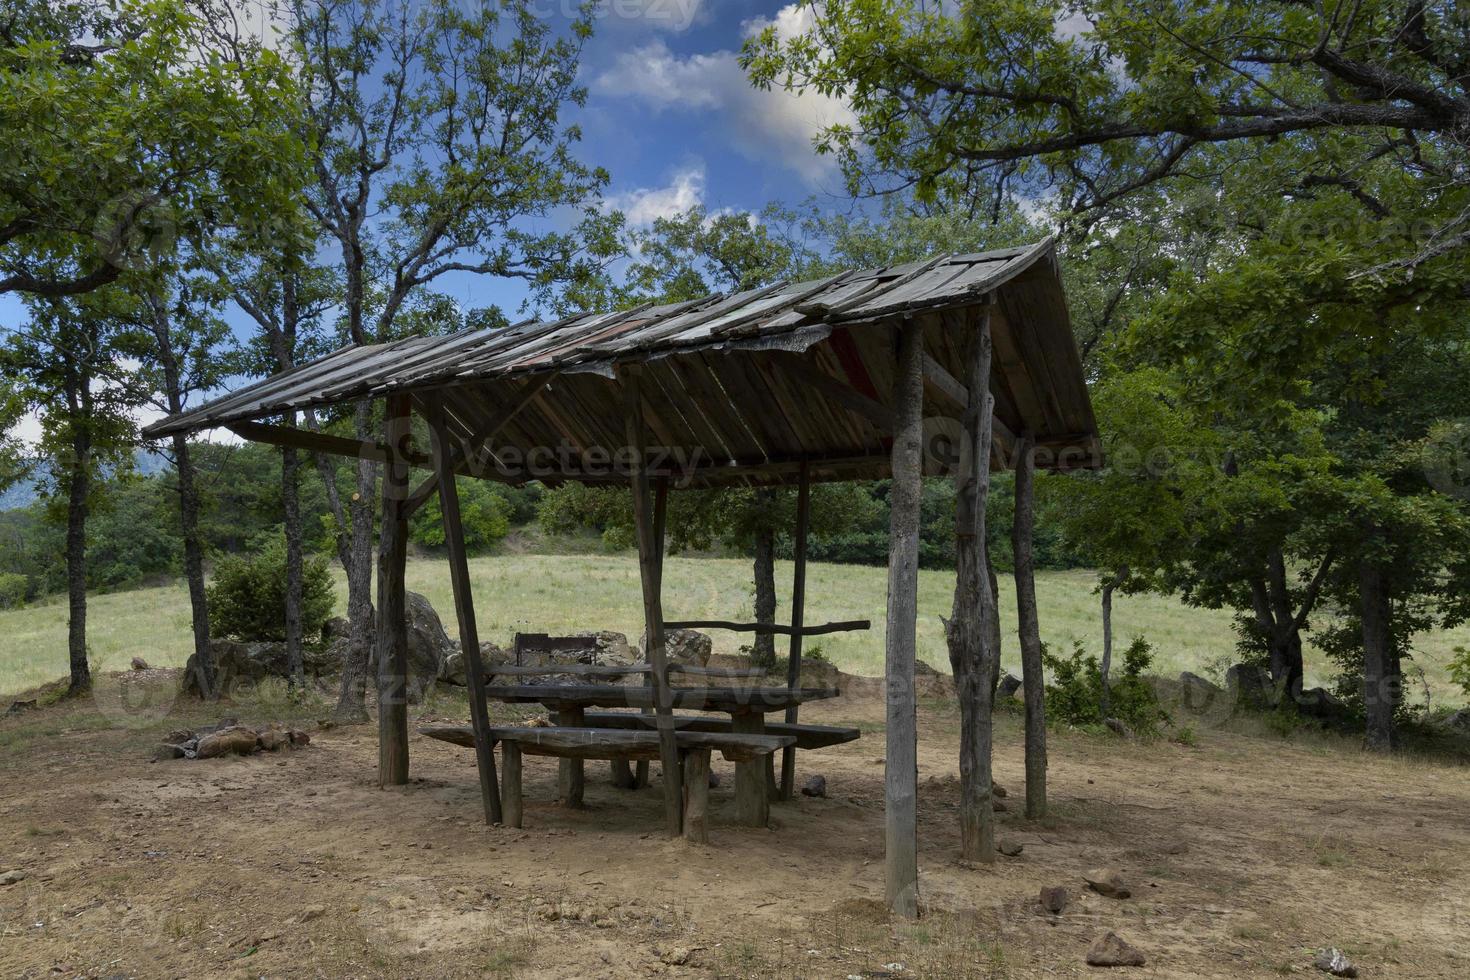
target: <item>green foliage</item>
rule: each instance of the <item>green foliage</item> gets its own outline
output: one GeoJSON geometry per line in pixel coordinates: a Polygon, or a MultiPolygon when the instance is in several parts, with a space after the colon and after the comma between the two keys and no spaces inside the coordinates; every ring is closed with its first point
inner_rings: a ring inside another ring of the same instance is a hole
{"type": "Polygon", "coordinates": [[[1470,696],[1470,648],[1459,646],[1455,648],[1455,657],[1449,664],[1448,669],[1451,680],[1460,686],[1466,694],[1470,696]]]}
{"type": "MultiPolygon", "coordinates": [[[[1046,685],[1046,708],[1048,720],[1082,727],[1101,726],[1105,719],[1102,707],[1102,679],[1099,661],[1078,642],[1069,656],[1057,656],[1043,648],[1043,664],[1051,672],[1051,682],[1046,685]]],[[[1138,734],[1155,734],[1165,717],[1153,688],[1143,675],[1153,661],[1152,646],[1142,637],[1136,637],[1122,653],[1122,670],[1110,671],[1110,717],[1120,719],[1138,734]]]]}
{"type": "MultiPolygon", "coordinates": [[[[469,551],[484,550],[504,539],[509,532],[514,514],[512,503],[500,485],[493,485],[481,480],[457,479],[464,544],[469,551]]],[[[416,544],[437,549],[445,544],[445,535],[439,502],[437,494],[416,514],[410,524],[410,537],[416,544]]]]}
{"type": "Polygon", "coordinates": [[[0,572],[0,609],[17,609],[24,606],[28,597],[29,579],[24,575],[12,572],[0,572]]]}
{"type": "MultiPolygon", "coordinates": [[[[222,557],[216,564],[213,580],[207,590],[207,599],[213,635],[247,641],[285,641],[286,548],[281,535],[277,532],[263,542],[254,554],[222,557]]],[[[303,636],[309,639],[317,637],[333,610],[334,600],[332,580],[326,561],[321,556],[304,557],[301,613],[303,636]]]]}

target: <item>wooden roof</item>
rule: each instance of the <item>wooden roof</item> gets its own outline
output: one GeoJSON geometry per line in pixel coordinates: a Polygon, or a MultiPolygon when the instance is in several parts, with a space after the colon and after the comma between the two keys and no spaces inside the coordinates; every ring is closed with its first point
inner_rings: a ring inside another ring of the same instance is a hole
{"type": "Polygon", "coordinates": [[[925,331],[926,431],[943,431],[963,408],[966,347],[980,309],[991,302],[998,465],[1011,434],[1029,430],[1037,436],[1039,467],[1065,469],[1100,465],[1096,427],[1061,285],[1052,239],[1034,245],[845,273],[819,281],[786,283],[686,302],[371,345],[348,347],[157,423],[144,431],[149,439],[227,425],[248,438],[267,438],[262,422],[296,410],[406,393],[421,407],[437,402],[460,442],[488,450],[487,463],[554,448],[558,461],[529,474],[502,466],[480,475],[512,481],[605,480],[582,464],[590,450],[613,451],[626,444],[619,370],[637,364],[650,443],[698,460],[689,480],[696,485],[787,483],[805,458],[814,481],[887,477],[895,326],[906,318],[921,318],[925,331]]]}

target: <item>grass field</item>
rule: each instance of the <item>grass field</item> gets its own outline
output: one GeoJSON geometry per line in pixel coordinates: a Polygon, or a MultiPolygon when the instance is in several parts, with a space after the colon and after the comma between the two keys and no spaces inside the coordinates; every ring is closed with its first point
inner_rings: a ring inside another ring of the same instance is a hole
{"type": "MultiPolygon", "coordinates": [[[[471,566],[481,638],[505,645],[516,631],[565,632],[608,628],[634,637],[641,632],[641,604],[636,559],[630,554],[529,555],[509,554],[475,559],[471,566]]],[[[190,647],[187,594],[181,582],[168,586],[95,596],[89,605],[89,631],[94,670],[121,670],[137,655],[153,666],[182,666],[190,647]]],[[[1168,596],[1126,596],[1115,599],[1115,631],[1120,644],[1141,633],[1156,647],[1155,671],[1166,676],[1184,670],[1217,675],[1233,658],[1235,638],[1229,613],[1187,608],[1168,596]]],[[[880,568],[815,563],[809,568],[807,622],[870,618],[875,628],[865,633],[831,635],[809,644],[850,674],[882,674],[886,571],[880,568]]],[[[0,694],[20,691],[64,675],[66,667],[66,603],[59,600],[0,614],[0,694]]],[[[665,616],[670,619],[751,618],[750,562],[742,559],[670,557],[666,567],[665,616]]],[[[1042,637],[1055,650],[1079,641],[1100,652],[1101,632],[1094,575],[1084,571],[1042,573],[1037,584],[1042,637]]],[[[954,573],[926,570],[920,574],[919,657],[940,671],[948,670],[940,617],[949,615],[954,573]]],[[[1463,704],[1466,698],[1448,680],[1445,666],[1456,646],[1470,645],[1470,628],[1420,636],[1415,655],[1436,704],[1463,704]]],[[[451,635],[456,635],[446,563],[425,559],[408,563],[408,588],[425,594],[439,610],[451,635]]],[[[1004,575],[1001,580],[1001,611],[1007,638],[1003,654],[1004,665],[1018,672],[1013,588],[1004,575]]],[[[1309,648],[1308,684],[1325,682],[1331,667],[1309,648]]],[[[716,631],[716,651],[734,653],[750,637],[716,631]]],[[[791,564],[778,564],[778,595],[789,595],[791,564]]],[[[1414,678],[1408,696],[1422,701],[1423,685],[1414,678]]],[[[339,578],[339,608],[345,605],[339,578]]]]}

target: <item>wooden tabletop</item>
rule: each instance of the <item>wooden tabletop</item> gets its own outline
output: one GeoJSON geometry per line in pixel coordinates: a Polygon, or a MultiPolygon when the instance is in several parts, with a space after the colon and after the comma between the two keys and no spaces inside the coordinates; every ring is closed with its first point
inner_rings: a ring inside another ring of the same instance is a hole
{"type": "MultiPolygon", "coordinates": [[[[733,714],[770,713],[807,702],[837,697],[840,692],[834,688],[789,688],[782,686],[764,687],[735,687],[671,688],[675,709],[721,712],[733,714]]],[[[524,685],[486,685],[486,699],[511,703],[540,703],[550,707],[567,705],[585,707],[622,707],[645,708],[655,706],[653,687],[639,685],[586,684],[528,684],[524,685]]]]}

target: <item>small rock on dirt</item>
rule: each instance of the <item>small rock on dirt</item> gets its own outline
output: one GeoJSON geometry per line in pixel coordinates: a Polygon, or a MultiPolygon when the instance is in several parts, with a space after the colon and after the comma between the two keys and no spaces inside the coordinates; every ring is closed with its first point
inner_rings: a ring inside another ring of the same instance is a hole
{"type": "Polygon", "coordinates": [[[266,729],[258,732],[258,744],[263,751],[275,752],[290,744],[289,733],[274,729],[266,729]]]}
{"type": "Polygon", "coordinates": [[[687,964],[696,950],[686,946],[679,946],[665,951],[660,957],[661,961],[668,965],[681,966],[687,964]]]}
{"type": "Polygon", "coordinates": [[[1326,948],[1319,951],[1314,959],[1313,964],[1317,969],[1335,976],[1349,978],[1354,978],[1359,975],[1357,967],[1337,948],[1326,948]]]}
{"type": "Polygon", "coordinates": [[[1146,961],[1144,954],[1114,932],[1110,931],[1093,943],[1086,954],[1086,962],[1091,966],[1112,967],[1143,966],[1146,961]]]}
{"type": "Polygon", "coordinates": [[[1007,672],[999,684],[997,694],[997,703],[1003,699],[1007,699],[1011,698],[1022,688],[1023,684],[1022,680],[1007,672]]]}
{"type": "Polygon", "coordinates": [[[1040,903],[1043,909],[1052,914],[1058,914],[1062,912],[1070,900],[1070,893],[1065,886],[1044,886],[1040,892],[1040,903]]]}
{"type": "Polygon", "coordinates": [[[310,743],[310,737],[308,733],[296,729],[292,729],[287,732],[290,743],[293,747],[301,747],[310,743]]]}
{"type": "Polygon", "coordinates": [[[1131,890],[1123,878],[1120,872],[1114,869],[1094,869],[1083,875],[1085,881],[1092,890],[1106,897],[1120,898],[1128,898],[1131,894],[1131,890]]]}
{"type": "Polygon", "coordinates": [[[26,879],[28,875],[25,871],[19,870],[10,870],[0,874],[0,886],[7,886],[15,884],[26,879]]]}
{"type": "Polygon", "coordinates": [[[997,798],[992,798],[992,808],[993,812],[1007,812],[1009,808],[1003,801],[997,798]]]}
{"type": "Polygon", "coordinates": [[[134,656],[131,660],[130,665],[132,670],[137,671],[144,671],[149,669],[149,665],[143,658],[134,656]]]}
{"type": "Polygon", "coordinates": [[[1008,796],[1008,792],[1004,786],[993,781],[992,782],[991,792],[993,796],[1004,798],[1008,796]]]}
{"type": "Polygon", "coordinates": [[[317,904],[312,904],[304,907],[298,915],[298,921],[303,923],[312,921],[322,917],[326,912],[325,906],[317,904]]]}
{"type": "Polygon", "coordinates": [[[823,798],[827,798],[827,783],[825,777],[821,775],[814,775],[807,779],[801,790],[802,796],[823,798]]]}
{"type": "Polygon", "coordinates": [[[1116,718],[1108,718],[1104,720],[1104,725],[1111,731],[1123,738],[1131,738],[1133,734],[1130,728],[1122,721],[1116,718]]]}
{"type": "Polygon", "coordinates": [[[15,715],[25,711],[34,709],[37,705],[37,699],[32,699],[28,700],[17,700],[12,702],[6,712],[7,716],[15,715]]]}
{"type": "Polygon", "coordinates": [[[1003,855],[1009,857],[1017,857],[1024,851],[1024,845],[1017,841],[1007,839],[1003,839],[996,842],[996,850],[1003,855]]]}

